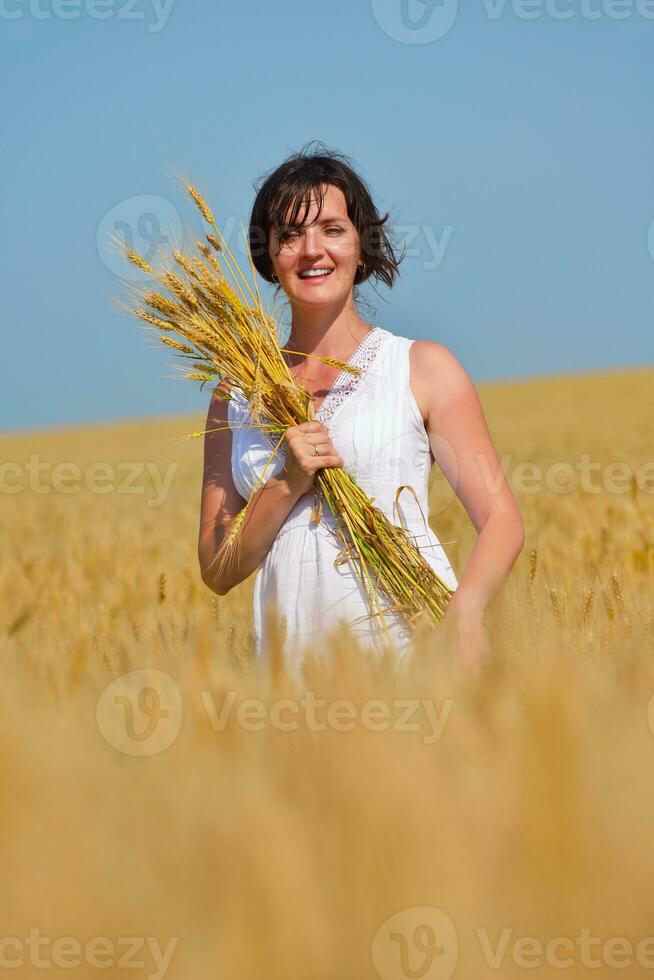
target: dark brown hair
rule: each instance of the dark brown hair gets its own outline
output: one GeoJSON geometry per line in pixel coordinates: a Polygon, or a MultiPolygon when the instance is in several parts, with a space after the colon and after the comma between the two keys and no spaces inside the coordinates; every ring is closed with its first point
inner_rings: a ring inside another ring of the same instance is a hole
{"type": "Polygon", "coordinates": [[[318,210],[315,221],[322,210],[324,200],[323,185],[333,185],[341,190],[345,198],[348,217],[358,231],[361,248],[361,261],[365,263],[364,268],[357,268],[353,285],[361,283],[373,276],[392,287],[399,272],[398,267],[403,255],[398,261],[384,225],[390,215],[380,217],[365,182],[354,170],[348,157],[336,151],[328,149],[319,141],[311,141],[298,152],[293,154],[264,178],[260,188],[253,184],[256,194],[249,223],[249,246],[255,268],[266,281],[272,282],[273,266],[269,256],[270,230],[303,224],[308,213],[313,190],[318,193],[318,210]],[[313,142],[323,149],[315,152],[310,150],[313,142]],[[298,216],[304,203],[303,218],[298,222],[298,216]],[[290,206],[291,210],[288,221],[285,217],[290,206]]]}

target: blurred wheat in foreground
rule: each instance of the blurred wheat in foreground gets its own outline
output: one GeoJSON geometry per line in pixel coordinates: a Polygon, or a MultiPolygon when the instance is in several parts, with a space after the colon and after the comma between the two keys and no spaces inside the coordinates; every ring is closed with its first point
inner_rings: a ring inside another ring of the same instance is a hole
{"type": "MultiPolygon", "coordinates": [[[[654,788],[654,611],[654,476],[651,463],[654,374],[643,371],[479,387],[494,437],[525,516],[528,543],[491,618],[493,658],[477,681],[459,674],[432,636],[419,635],[412,660],[396,666],[364,657],[344,629],[334,624],[332,665],[307,664],[302,696],[275,666],[263,671],[252,662],[251,581],[221,599],[200,582],[196,553],[202,448],[183,440],[188,418],[3,437],[3,459],[16,463],[4,486],[0,578],[3,608],[0,758],[3,892],[2,936],[2,956],[25,960],[14,975],[85,977],[120,976],[242,980],[456,978],[552,976],[654,976],[652,903],[654,788]],[[50,938],[39,954],[52,957],[56,937],[72,937],[83,951],[96,936],[107,939],[102,957],[47,969],[30,963],[29,930],[50,938]],[[570,492],[557,492],[553,467],[568,463],[579,476],[570,492]],[[119,962],[121,936],[143,940],[130,968],[119,962]],[[164,975],[145,938],[164,946],[177,939],[164,975]],[[133,670],[165,680],[133,691],[121,686],[133,670]],[[526,462],[540,469],[543,479],[519,483],[526,462]],[[584,454],[598,464],[590,483],[581,479],[584,454]],[[151,728],[164,733],[159,750],[147,755],[151,728]],[[624,466],[622,485],[606,476],[616,460],[624,466]],[[35,481],[34,455],[43,465],[35,481]]],[[[458,501],[434,472],[430,518],[460,576],[475,534],[458,501]]]]}

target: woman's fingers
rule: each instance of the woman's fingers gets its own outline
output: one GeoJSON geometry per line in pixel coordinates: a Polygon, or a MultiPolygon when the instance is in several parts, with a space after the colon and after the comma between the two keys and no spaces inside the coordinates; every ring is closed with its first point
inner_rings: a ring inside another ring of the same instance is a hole
{"type": "Polygon", "coordinates": [[[329,432],[325,426],[317,420],[311,420],[294,427],[302,441],[302,446],[306,454],[304,458],[306,463],[314,470],[326,466],[342,466],[344,461],[333,445],[329,432]],[[315,447],[319,448],[317,453],[315,447]]]}
{"type": "Polygon", "coordinates": [[[308,434],[307,439],[310,453],[314,455],[316,468],[327,466],[343,466],[343,461],[340,455],[334,447],[328,432],[324,429],[324,433],[308,434]]]}
{"type": "Polygon", "coordinates": [[[285,434],[287,449],[286,473],[288,482],[303,493],[311,488],[317,471],[326,467],[343,467],[343,460],[333,446],[329,432],[317,419],[294,426],[288,427],[285,434]]]}
{"type": "Polygon", "coordinates": [[[343,467],[343,460],[339,455],[334,453],[328,454],[321,452],[320,455],[316,455],[317,464],[315,468],[318,469],[326,467],[343,467]]]}

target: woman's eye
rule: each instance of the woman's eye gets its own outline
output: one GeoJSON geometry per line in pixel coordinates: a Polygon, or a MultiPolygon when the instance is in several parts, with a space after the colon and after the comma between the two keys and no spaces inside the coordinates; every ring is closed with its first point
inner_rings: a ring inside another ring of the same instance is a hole
{"type": "MultiPolygon", "coordinates": [[[[287,229],[279,232],[279,239],[283,242],[295,237],[301,233],[296,229],[287,229]]],[[[340,226],[330,226],[325,230],[330,233],[334,232],[338,234],[342,233],[345,230],[340,226]]]]}

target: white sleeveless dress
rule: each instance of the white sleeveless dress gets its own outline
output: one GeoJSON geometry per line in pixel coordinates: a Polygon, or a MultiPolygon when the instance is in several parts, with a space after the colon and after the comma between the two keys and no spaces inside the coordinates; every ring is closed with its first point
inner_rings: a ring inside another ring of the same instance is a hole
{"type": "MultiPolygon", "coordinates": [[[[421,414],[409,385],[409,350],[414,341],[376,326],[364,339],[347,363],[361,369],[360,377],[341,372],[314,416],[328,428],[334,447],[344,461],[344,467],[393,523],[406,527],[426,560],[450,589],[457,589],[457,579],[439,539],[428,525],[428,478],[434,460],[421,414]],[[396,490],[403,485],[413,486],[420,508],[410,490],[403,490],[395,508],[396,490]]],[[[333,566],[342,545],[335,536],[335,520],[325,501],[319,524],[310,522],[314,496],[313,488],[296,502],[255,575],[253,616],[257,658],[266,656],[266,604],[271,603],[286,625],[284,652],[288,666],[299,666],[305,646],[324,651],[323,636],[343,618],[363,645],[382,650],[380,618],[361,620],[372,612],[355,571],[349,563],[333,566]]],[[[228,420],[232,429],[232,475],[237,490],[247,501],[276,443],[254,426],[246,397],[235,387],[228,405],[228,420]]],[[[386,624],[394,646],[401,654],[410,644],[410,632],[397,614],[385,612],[386,624]]],[[[284,468],[284,442],[264,476],[264,481],[284,468]]],[[[386,609],[389,601],[381,599],[382,608],[386,609]]]]}

